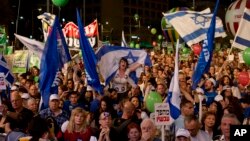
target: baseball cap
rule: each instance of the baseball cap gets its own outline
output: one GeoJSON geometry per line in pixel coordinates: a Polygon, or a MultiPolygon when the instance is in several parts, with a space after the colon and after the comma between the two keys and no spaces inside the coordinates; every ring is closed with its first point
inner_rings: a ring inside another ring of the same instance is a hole
{"type": "Polygon", "coordinates": [[[19,88],[17,86],[13,85],[12,87],[11,85],[11,90],[17,90],[19,88]]]}
{"type": "Polygon", "coordinates": [[[20,82],[15,82],[14,85],[20,86],[21,85],[20,82]]]}
{"type": "Polygon", "coordinates": [[[204,90],[201,88],[197,87],[196,90],[197,93],[201,93],[204,94],[204,90]]]}
{"type": "Polygon", "coordinates": [[[223,86],[223,89],[221,90],[228,90],[226,89],[230,90],[231,88],[231,86],[227,85],[223,86]]]}
{"type": "Polygon", "coordinates": [[[223,96],[219,94],[215,96],[214,100],[218,102],[222,100],[223,100],[223,96]]]}
{"type": "Polygon", "coordinates": [[[25,99],[29,99],[30,97],[31,96],[27,93],[23,93],[21,96],[21,98],[25,99]]]}
{"type": "Polygon", "coordinates": [[[190,137],[190,134],[188,130],[181,128],[179,128],[176,133],[176,137],[181,137],[179,136],[188,137],[186,138],[190,137]]]}
{"type": "Polygon", "coordinates": [[[53,100],[59,100],[59,98],[58,94],[51,94],[49,101],[50,99],[50,101],[53,100]]]}
{"type": "Polygon", "coordinates": [[[87,91],[92,91],[93,89],[91,86],[87,85],[87,91]]]}
{"type": "Polygon", "coordinates": [[[210,79],[206,79],[213,83],[214,86],[216,86],[216,83],[215,79],[211,78],[208,78],[210,79]]]}

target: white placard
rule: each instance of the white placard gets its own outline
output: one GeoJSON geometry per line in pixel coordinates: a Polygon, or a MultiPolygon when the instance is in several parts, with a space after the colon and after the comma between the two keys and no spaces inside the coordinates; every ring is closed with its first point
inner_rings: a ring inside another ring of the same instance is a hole
{"type": "Polygon", "coordinates": [[[229,55],[228,57],[228,61],[233,61],[234,59],[234,55],[229,55]]]}
{"type": "Polygon", "coordinates": [[[242,52],[240,52],[238,53],[239,59],[239,63],[245,63],[243,59],[242,52]]]}
{"type": "Polygon", "coordinates": [[[155,106],[155,125],[169,125],[170,123],[170,115],[169,104],[165,103],[157,103],[153,106],[155,106]]]}
{"type": "Polygon", "coordinates": [[[5,76],[4,73],[0,73],[0,90],[5,90],[6,88],[5,80],[5,76]]]}

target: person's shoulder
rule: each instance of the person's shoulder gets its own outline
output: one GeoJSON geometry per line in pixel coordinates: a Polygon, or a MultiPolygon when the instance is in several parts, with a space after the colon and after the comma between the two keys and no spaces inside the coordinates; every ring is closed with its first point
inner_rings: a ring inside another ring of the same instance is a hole
{"type": "Polygon", "coordinates": [[[201,134],[199,135],[205,138],[209,139],[210,137],[208,133],[202,130],[201,131],[200,129],[198,134],[201,134]]]}
{"type": "Polygon", "coordinates": [[[17,131],[11,131],[7,134],[6,139],[6,141],[12,141],[17,139],[23,137],[27,136],[25,133],[17,131]]]}
{"type": "Polygon", "coordinates": [[[22,108],[24,109],[20,112],[20,114],[25,115],[33,116],[34,114],[32,111],[26,108],[22,108]]]}
{"type": "Polygon", "coordinates": [[[115,118],[113,121],[113,126],[117,127],[121,125],[121,124],[127,120],[131,120],[132,119],[127,119],[119,118],[115,118]]]}
{"type": "Polygon", "coordinates": [[[23,108],[22,112],[30,113],[34,113],[29,109],[25,108],[23,108]]]}
{"type": "Polygon", "coordinates": [[[121,118],[114,118],[113,121],[113,126],[115,126],[115,127],[120,125],[121,121],[121,118]]]}
{"type": "Polygon", "coordinates": [[[69,100],[65,100],[63,103],[64,106],[69,106],[70,105],[70,101],[69,100]]]}
{"type": "Polygon", "coordinates": [[[184,116],[180,115],[174,122],[174,123],[183,122],[184,120],[184,116]]]}
{"type": "Polygon", "coordinates": [[[38,113],[41,115],[47,114],[50,113],[50,109],[48,108],[42,110],[38,113]]]}
{"type": "Polygon", "coordinates": [[[158,138],[154,138],[153,141],[162,141],[162,140],[158,138]]]}
{"type": "Polygon", "coordinates": [[[68,112],[64,111],[66,110],[61,109],[62,111],[61,116],[63,116],[69,118],[69,116],[68,112]]]}

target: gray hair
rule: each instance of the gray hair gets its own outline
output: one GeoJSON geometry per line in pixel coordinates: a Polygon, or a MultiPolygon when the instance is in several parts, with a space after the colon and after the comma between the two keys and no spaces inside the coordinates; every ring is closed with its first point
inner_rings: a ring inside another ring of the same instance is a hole
{"type": "Polygon", "coordinates": [[[224,114],[221,120],[221,121],[225,118],[229,118],[234,119],[234,121],[233,125],[240,125],[241,124],[236,115],[231,113],[227,114],[224,114]]]}
{"type": "Polygon", "coordinates": [[[36,99],[31,97],[31,98],[28,99],[27,102],[28,103],[32,102],[36,102],[36,99]]]}

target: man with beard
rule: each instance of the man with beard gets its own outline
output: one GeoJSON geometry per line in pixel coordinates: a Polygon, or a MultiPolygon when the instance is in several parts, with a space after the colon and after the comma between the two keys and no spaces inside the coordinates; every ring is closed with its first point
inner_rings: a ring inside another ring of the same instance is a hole
{"type": "Polygon", "coordinates": [[[217,94],[215,90],[216,82],[213,78],[208,78],[210,79],[206,79],[205,82],[204,86],[205,92],[205,96],[207,97],[206,104],[206,105],[210,105],[214,100],[214,99],[217,94]]]}

